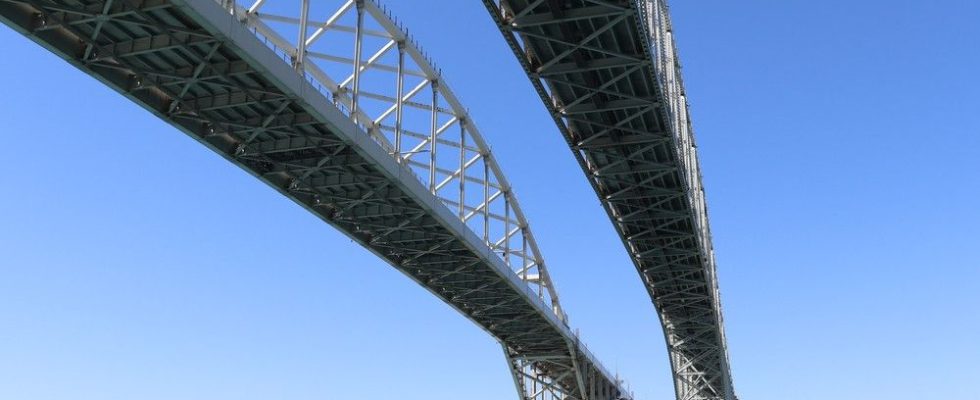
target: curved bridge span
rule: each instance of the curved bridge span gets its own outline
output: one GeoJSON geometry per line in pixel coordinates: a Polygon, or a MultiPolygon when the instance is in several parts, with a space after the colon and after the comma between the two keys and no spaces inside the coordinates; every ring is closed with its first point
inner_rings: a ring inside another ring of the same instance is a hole
{"type": "Polygon", "coordinates": [[[484,3],[547,108],[597,194],[647,288],[662,324],[673,371],[677,399],[734,399],[710,231],[699,162],[666,0],[484,0],[484,3]]]}
{"type": "Polygon", "coordinates": [[[501,345],[521,397],[541,399],[628,399],[632,397],[570,330],[556,291],[517,199],[478,129],[439,72],[390,15],[375,1],[260,1],[250,4],[210,0],[1,0],[0,20],[146,109],[261,180],[391,264],[491,334],[501,345]]]}

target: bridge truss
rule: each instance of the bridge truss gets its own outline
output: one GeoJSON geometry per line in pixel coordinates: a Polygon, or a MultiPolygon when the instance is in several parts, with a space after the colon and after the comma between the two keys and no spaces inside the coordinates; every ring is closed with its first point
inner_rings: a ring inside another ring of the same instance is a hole
{"type": "Polygon", "coordinates": [[[391,264],[491,334],[501,343],[518,392],[524,399],[628,399],[632,397],[596,359],[569,328],[547,268],[516,197],[479,130],[436,67],[378,1],[260,0],[245,4],[227,0],[0,0],[0,20],[177,128],[267,184],[391,264]]]}
{"type": "Polygon", "coordinates": [[[659,0],[484,0],[484,3],[544,103],[603,204],[647,288],[663,326],[678,400],[701,399],[734,399],[716,275],[715,261],[697,152],[666,2],[659,0]]]}

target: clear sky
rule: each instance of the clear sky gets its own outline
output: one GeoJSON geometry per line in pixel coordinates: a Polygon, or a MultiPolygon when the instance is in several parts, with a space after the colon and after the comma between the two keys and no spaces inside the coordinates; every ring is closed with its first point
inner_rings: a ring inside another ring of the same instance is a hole
{"type": "MultiPolygon", "coordinates": [[[[499,346],[488,335],[382,261],[210,151],[4,26],[0,28],[1,117],[0,230],[0,399],[444,399],[496,400],[516,397],[499,346]]],[[[980,242],[980,178],[980,3],[973,0],[909,1],[674,1],[672,10],[703,162],[736,389],[742,399],[980,399],[980,263],[976,255],[980,242]]],[[[440,66],[490,142],[529,216],[574,326],[607,367],[629,380],[638,400],[669,399],[673,395],[661,329],[636,273],[577,165],[479,1],[388,1],[440,66]]]]}

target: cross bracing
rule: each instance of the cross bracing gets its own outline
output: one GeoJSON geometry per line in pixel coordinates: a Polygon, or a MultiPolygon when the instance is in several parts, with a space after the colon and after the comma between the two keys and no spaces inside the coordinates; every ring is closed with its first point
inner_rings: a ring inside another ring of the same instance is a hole
{"type": "Polygon", "coordinates": [[[665,0],[484,0],[484,3],[553,118],[603,204],[647,288],[663,326],[678,400],[699,399],[734,399],[706,207],[697,152],[670,21],[665,0]]]}
{"type": "Polygon", "coordinates": [[[500,341],[520,396],[531,399],[627,399],[632,397],[573,334],[523,212],[484,139],[439,72],[387,12],[374,1],[259,1],[247,4],[209,0],[0,0],[0,20],[187,134],[344,233],[419,283],[500,341]]]}

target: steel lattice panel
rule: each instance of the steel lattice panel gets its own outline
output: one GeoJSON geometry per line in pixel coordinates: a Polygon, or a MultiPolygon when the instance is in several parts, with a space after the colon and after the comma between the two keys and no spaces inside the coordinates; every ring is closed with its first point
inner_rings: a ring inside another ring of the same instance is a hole
{"type": "Polygon", "coordinates": [[[612,1],[580,0],[483,0],[555,120],[613,222],[646,286],[664,327],[678,399],[735,399],[731,383],[712,249],[700,172],[666,6],[662,0],[612,1]]]}
{"type": "Polygon", "coordinates": [[[518,390],[541,390],[540,398],[614,399],[630,397],[569,330],[555,298],[546,299],[502,261],[494,245],[476,235],[404,165],[312,85],[310,80],[257,36],[235,13],[232,2],[221,4],[209,0],[0,0],[0,20],[125,96],[250,173],[390,263],[493,335],[504,347],[518,390]]]}

